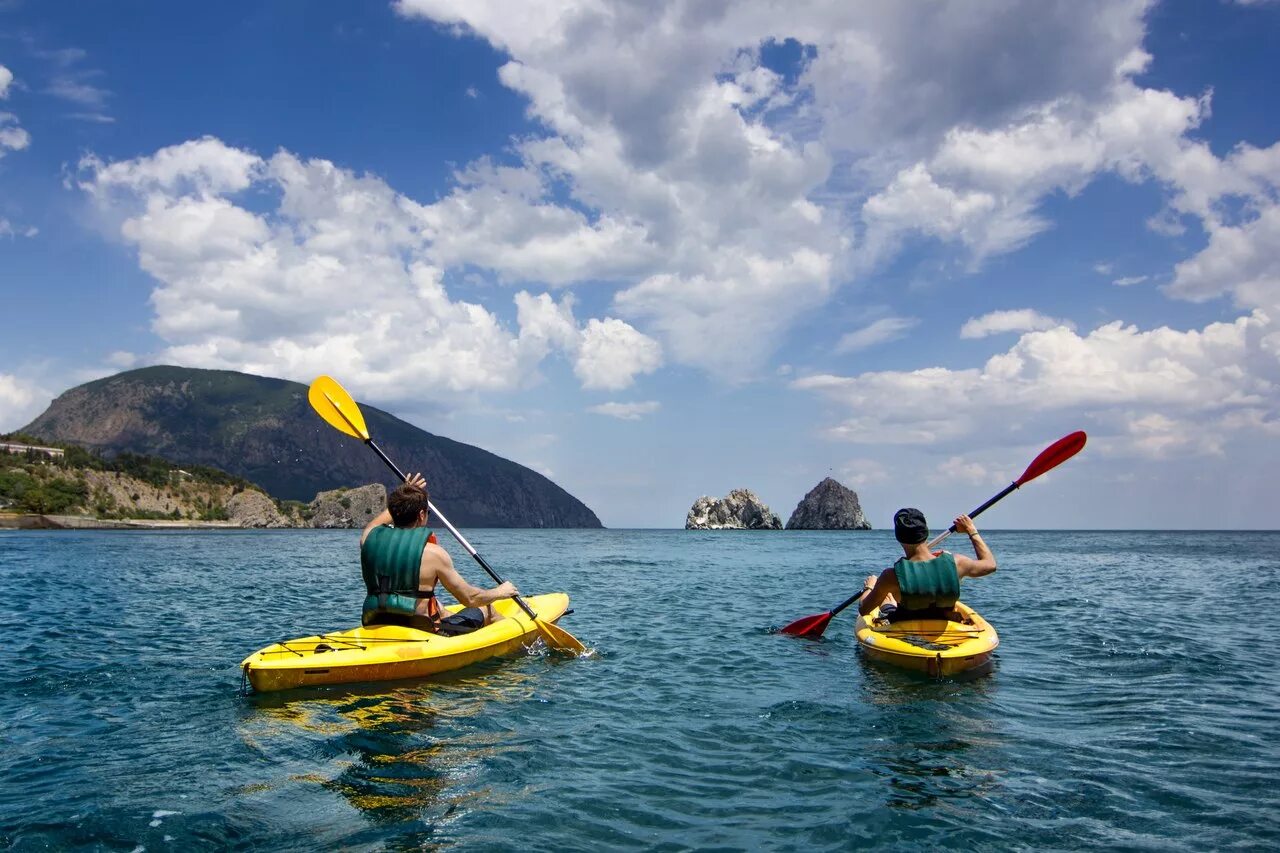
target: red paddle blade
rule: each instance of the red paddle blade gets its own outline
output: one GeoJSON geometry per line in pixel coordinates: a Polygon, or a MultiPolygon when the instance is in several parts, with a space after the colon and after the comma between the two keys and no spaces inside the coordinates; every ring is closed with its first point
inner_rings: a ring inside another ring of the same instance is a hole
{"type": "Polygon", "coordinates": [[[779,632],[791,635],[812,638],[820,638],[834,615],[830,612],[826,612],[821,614],[805,617],[795,621],[782,628],[779,632]]]}
{"type": "Polygon", "coordinates": [[[1040,453],[1030,464],[1019,479],[1015,483],[1019,487],[1065,462],[1083,449],[1087,440],[1085,431],[1076,431],[1060,439],[1040,453]]]}

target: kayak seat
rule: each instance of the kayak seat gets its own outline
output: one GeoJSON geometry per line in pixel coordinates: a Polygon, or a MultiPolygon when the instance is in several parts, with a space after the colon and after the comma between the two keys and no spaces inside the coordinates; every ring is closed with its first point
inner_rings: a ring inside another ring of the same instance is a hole
{"type": "Polygon", "coordinates": [[[915,610],[910,610],[899,606],[891,609],[881,608],[881,617],[891,624],[911,620],[944,620],[963,623],[965,619],[959,612],[949,607],[934,607],[915,610]]]}
{"type": "Polygon", "coordinates": [[[362,621],[363,627],[388,626],[398,626],[407,627],[435,634],[435,624],[429,617],[419,614],[408,614],[389,612],[366,612],[362,621]]]}

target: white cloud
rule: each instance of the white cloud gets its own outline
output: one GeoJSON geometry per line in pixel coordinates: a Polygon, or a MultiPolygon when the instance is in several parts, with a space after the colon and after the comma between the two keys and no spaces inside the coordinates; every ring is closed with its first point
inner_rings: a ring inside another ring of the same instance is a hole
{"type": "Polygon", "coordinates": [[[863,264],[875,264],[896,252],[907,235],[917,233],[965,246],[977,264],[988,256],[1015,250],[1050,225],[1036,210],[1042,199],[1054,192],[1077,193],[1098,174],[1109,172],[1134,182],[1155,178],[1184,188],[1182,205],[1185,210],[1203,209],[1203,184],[1215,181],[1212,155],[1205,145],[1186,138],[1208,114],[1208,98],[1181,98],[1169,92],[1139,88],[1122,72],[1104,95],[1088,99],[1070,93],[1034,107],[1001,128],[956,127],[948,131],[938,149],[928,158],[900,171],[888,186],[865,201],[862,211],[868,229],[863,264]]]}
{"type": "Polygon", "coordinates": [[[89,54],[81,48],[39,49],[28,39],[28,46],[33,54],[51,64],[53,69],[43,93],[75,105],[78,109],[64,117],[96,123],[112,123],[115,119],[106,113],[107,103],[112,93],[97,83],[104,73],[100,70],[83,66],[89,54]]]}
{"type": "MultiPolygon", "coordinates": [[[[7,152],[25,149],[30,143],[30,134],[19,126],[17,117],[11,113],[4,111],[0,111],[0,158],[4,157],[7,152]]],[[[0,100],[7,99],[14,79],[12,72],[6,66],[0,65],[0,100]]]]}
{"type": "Polygon", "coordinates": [[[847,461],[839,468],[840,480],[854,490],[870,485],[888,482],[892,479],[890,471],[883,463],[877,460],[868,458],[855,458],[847,461]]]}
{"type": "Polygon", "coordinates": [[[918,318],[898,317],[886,317],[875,321],[866,326],[842,336],[833,350],[837,353],[846,353],[858,351],[901,338],[919,323],[918,318]]]}
{"type": "Polygon", "coordinates": [[[628,387],[637,373],[653,373],[662,363],[661,349],[658,344],[623,321],[611,318],[603,320],[591,318],[583,331],[581,345],[575,365],[575,374],[581,379],[584,388],[616,390],[628,387]]]}
{"type": "Polygon", "coordinates": [[[431,209],[398,194],[377,178],[360,176],[322,160],[303,161],[284,150],[265,160],[209,137],[158,150],[153,156],[108,164],[90,155],[81,162],[79,185],[107,216],[117,219],[123,240],[137,249],[140,266],[156,279],[154,329],[169,345],[158,357],[196,366],[221,367],[308,379],[319,365],[340,372],[371,399],[387,399],[408,393],[432,395],[514,387],[535,376],[539,362],[555,349],[575,357],[575,369],[588,387],[622,388],[660,363],[658,345],[618,319],[592,319],[580,330],[572,318],[571,299],[557,304],[548,296],[516,295],[518,333],[508,331],[494,314],[478,304],[452,300],[446,291],[443,269],[434,262],[432,236],[440,226],[431,209]],[[256,206],[269,197],[274,207],[263,213],[239,197],[251,192],[256,206]]]}
{"type": "Polygon", "coordinates": [[[9,151],[15,151],[25,149],[30,143],[30,134],[18,125],[16,116],[7,112],[0,111],[0,159],[9,151]]]}
{"type": "Polygon", "coordinates": [[[14,225],[11,221],[6,218],[0,217],[0,237],[7,237],[11,239],[18,237],[31,238],[38,235],[39,229],[33,226],[28,226],[14,225]]]}
{"type": "MultiPolygon", "coordinates": [[[[158,281],[156,327],[177,353],[211,362],[300,366],[320,356],[343,359],[379,388],[401,382],[386,336],[405,334],[428,354],[426,373],[440,388],[505,388],[533,378],[540,360],[560,352],[589,387],[616,388],[669,362],[696,365],[730,381],[774,373],[766,359],[801,319],[823,306],[837,288],[875,270],[922,235],[977,263],[1024,245],[1051,224],[1041,208],[1046,197],[1078,193],[1100,174],[1158,184],[1169,196],[1156,220],[1174,228],[1199,219],[1210,245],[1176,270],[1168,294],[1197,300],[1229,293],[1248,314],[1235,322],[1184,332],[1113,325],[1081,336],[1040,316],[1003,321],[1006,331],[1034,331],[980,370],[933,369],[893,376],[955,405],[962,416],[949,420],[920,402],[920,414],[891,423],[869,408],[835,432],[907,442],[955,432],[978,418],[960,392],[981,397],[989,385],[1025,389],[1048,381],[1050,400],[1070,395],[1096,408],[1128,406],[1132,389],[1094,363],[1175,389],[1196,385],[1260,399],[1270,378],[1260,359],[1280,349],[1268,319],[1275,316],[1273,207],[1280,149],[1241,146],[1222,159],[1192,135],[1209,114],[1209,96],[1147,89],[1136,82],[1152,60],[1142,47],[1148,0],[1046,5],[1032,0],[969,4],[799,4],[780,15],[772,2],[748,0],[715,8],[675,0],[652,4],[565,0],[549,3],[398,0],[397,11],[480,37],[507,55],[498,81],[524,98],[538,132],[513,139],[506,161],[479,160],[458,170],[455,187],[432,205],[406,199],[377,179],[281,152],[267,160],[206,139],[121,164],[87,163],[87,189],[105,207],[127,211],[122,234],[158,281]],[[489,307],[453,300],[443,285],[450,273],[470,267],[516,289],[517,329],[507,329],[489,307]],[[547,288],[594,287],[613,294],[613,316],[576,320],[568,296],[528,295],[547,288]],[[353,293],[395,307],[389,321],[354,308],[339,323],[298,303],[353,293]],[[1226,334],[1218,328],[1240,330],[1244,377],[1227,382],[1228,364],[1184,351],[1226,334]],[[796,39],[806,58],[784,75],[764,66],[763,47],[796,39]]],[[[805,379],[829,390],[845,380],[873,401],[891,392],[867,375],[805,379]]],[[[1159,404],[1140,395],[1132,416],[1142,418],[1159,404]]],[[[973,320],[991,334],[996,318],[973,320]]]]}
{"type": "Polygon", "coordinates": [[[1230,323],[1213,323],[1201,330],[1177,331],[1166,327],[1145,331],[1115,321],[1082,336],[1065,327],[1024,334],[1009,351],[992,356],[981,368],[871,372],[851,377],[817,375],[794,380],[793,387],[815,392],[850,410],[850,417],[827,431],[830,438],[865,443],[946,445],[970,435],[990,445],[999,445],[1030,424],[1090,419],[1112,432],[1127,432],[1127,424],[1155,414],[1178,421],[1187,430],[1195,430],[1232,412],[1266,409],[1276,389],[1264,368],[1249,368],[1266,357],[1259,344],[1271,321],[1259,312],[1230,323]]]}
{"type": "Polygon", "coordinates": [[[24,426],[32,420],[48,405],[52,395],[35,383],[12,374],[0,373],[0,432],[9,432],[24,426]]]}
{"type": "Polygon", "coordinates": [[[1130,286],[1144,282],[1148,280],[1149,276],[1143,275],[1138,276],[1131,276],[1121,277],[1113,280],[1112,284],[1117,286],[1124,287],[1130,286]]]}
{"type": "Polygon", "coordinates": [[[587,320],[585,327],[579,328],[573,314],[573,299],[568,295],[558,303],[547,293],[536,297],[522,291],[516,297],[520,330],[519,343],[523,356],[536,362],[553,350],[561,350],[573,358],[575,372],[584,388],[618,390],[630,386],[636,375],[651,373],[662,364],[661,348],[657,343],[624,322],[613,318],[587,320]]]}
{"type": "Polygon", "coordinates": [[[980,463],[967,460],[960,456],[952,456],[936,467],[929,478],[935,482],[960,482],[975,485],[980,485],[988,483],[992,480],[992,475],[985,466],[980,463]]]}
{"type": "Polygon", "coordinates": [[[508,281],[618,282],[617,310],[663,338],[670,357],[734,380],[758,375],[763,362],[802,315],[824,304],[837,285],[890,259],[913,233],[961,246],[975,262],[1018,248],[1050,225],[1037,208],[1053,192],[1075,193],[1104,171],[1135,181],[1194,173],[1208,149],[1185,138],[1207,114],[1207,100],[1142,88],[1132,81],[1152,60],[1141,48],[1148,0],[1085,3],[1047,9],[1036,1],[989,4],[799,4],[780,15],[772,2],[743,0],[714,11],[680,0],[640,6],[594,0],[536,3],[397,0],[396,11],[476,35],[510,56],[499,72],[500,82],[525,97],[544,134],[515,140],[516,165],[470,173],[437,210],[444,223],[467,222],[458,230],[438,229],[436,263],[486,265],[508,281]],[[788,77],[762,65],[761,47],[790,39],[803,45],[807,58],[788,77]]]}
{"type": "Polygon", "coordinates": [[[1049,317],[1030,308],[1022,309],[994,311],[980,317],[970,319],[964,323],[960,331],[960,337],[964,339],[977,339],[1000,333],[1015,332],[1040,331],[1062,326],[1073,328],[1072,324],[1049,317]]]}
{"type": "Polygon", "coordinates": [[[644,401],[627,403],[611,402],[597,405],[587,408],[590,412],[612,417],[623,420],[638,420],[645,415],[651,414],[660,410],[660,403],[656,401],[644,401]]]}
{"type": "Polygon", "coordinates": [[[87,82],[85,73],[70,75],[62,75],[55,77],[45,91],[50,95],[99,111],[105,104],[110,92],[87,82]]]}
{"type": "Polygon", "coordinates": [[[1199,302],[1228,293],[1234,294],[1239,304],[1275,309],[1280,298],[1280,203],[1269,206],[1253,219],[1235,226],[1209,223],[1209,244],[1195,256],[1176,265],[1173,280],[1166,290],[1172,295],[1199,302]]]}

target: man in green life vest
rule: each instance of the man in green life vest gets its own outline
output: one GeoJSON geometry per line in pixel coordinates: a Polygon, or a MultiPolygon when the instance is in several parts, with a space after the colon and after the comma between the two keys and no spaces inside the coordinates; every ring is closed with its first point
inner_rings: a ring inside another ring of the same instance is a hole
{"type": "Polygon", "coordinates": [[[508,581],[488,590],[472,586],[454,568],[450,555],[437,544],[436,537],[427,526],[429,502],[425,479],[419,474],[415,474],[388,495],[387,508],[364,528],[361,538],[361,568],[367,591],[362,614],[363,625],[403,625],[447,635],[465,634],[504,617],[493,610],[492,602],[518,595],[516,587],[508,581]],[[434,597],[438,581],[466,608],[448,616],[434,597]]]}
{"type": "Polygon", "coordinates": [[[894,518],[895,537],[904,550],[904,557],[877,576],[869,575],[864,584],[865,591],[859,609],[864,616],[883,604],[882,615],[894,605],[893,620],[915,616],[925,618],[946,618],[959,598],[960,579],[968,577],[980,577],[994,572],[997,567],[996,559],[978,532],[971,518],[964,514],[955,519],[956,531],[968,534],[975,551],[976,559],[943,551],[936,556],[928,550],[929,529],[923,513],[915,508],[899,509],[894,518]]]}

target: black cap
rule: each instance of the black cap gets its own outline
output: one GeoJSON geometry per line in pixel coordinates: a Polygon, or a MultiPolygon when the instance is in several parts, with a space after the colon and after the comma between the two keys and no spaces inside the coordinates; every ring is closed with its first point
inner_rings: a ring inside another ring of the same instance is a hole
{"type": "Polygon", "coordinates": [[[926,520],[922,512],[915,508],[904,508],[897,511],[894,517],[894,529],[895,537],[901,544],[912,545],[924,543],[928,538],[929,528],[926,520]]]}

